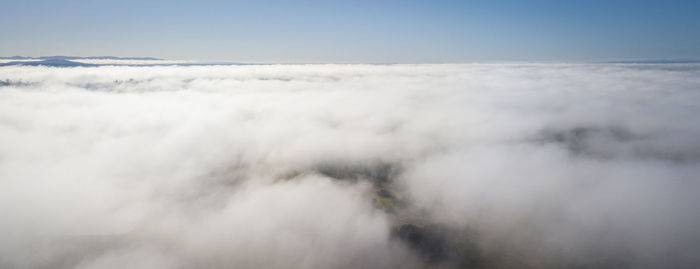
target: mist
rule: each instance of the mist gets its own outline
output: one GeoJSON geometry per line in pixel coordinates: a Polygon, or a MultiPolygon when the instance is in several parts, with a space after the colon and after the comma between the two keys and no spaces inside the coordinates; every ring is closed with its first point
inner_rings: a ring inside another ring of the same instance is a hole
{"type": "Polygon", "coordinates": [[[444,64],[440,65],[331,65],[109,66],[62,68],[35,66],[1,66],[0,71],[0,268],[463,268],[694,268],[700,266],[700,123],[700,64],[444,64]]]}

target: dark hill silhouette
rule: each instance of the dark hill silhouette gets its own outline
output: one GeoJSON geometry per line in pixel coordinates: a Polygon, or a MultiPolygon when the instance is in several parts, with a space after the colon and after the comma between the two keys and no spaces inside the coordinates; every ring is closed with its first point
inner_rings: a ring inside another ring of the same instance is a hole
{"type": "Polygon", "coordinates": [[[152,61],[162,60],[162,59],[151,57],[127,57],[105,56],[92,56],[88,57],[70,56],[43,56],[37,57],[15,56],[10,57],[0,57],[3,60],[16,60],[5,63],[0,63],[0,66],[25,65],[26,66],[41,66],[64,67],[89,66],[100,66],[97,64],[90,64],[73,61],[74,60],[96,59],[101,60],[140,60],[147,61],[154,60],[152,61]]]}
{"type": "Polygon", "coordinates": [[[73,60],[88,59],[111,60],[163,60],[163,59],[151,57],[127,57],[105,56],[91,56],[87,57],[73,56],[41,56],[37,57],[15,56],[10,57],[0,57],[0,59],[9,60],[73,60]]]}
{"type": "Polygon", "coordinates": [[[88,64],[76,62],[71,61],[63,59],[47,59],[40,61],[14,61],[6,63],[1,63],[0,66],[20,65],[33,66],[42,66],[63,67],[89,66],[97,66],[93,64],[88,64]]]}

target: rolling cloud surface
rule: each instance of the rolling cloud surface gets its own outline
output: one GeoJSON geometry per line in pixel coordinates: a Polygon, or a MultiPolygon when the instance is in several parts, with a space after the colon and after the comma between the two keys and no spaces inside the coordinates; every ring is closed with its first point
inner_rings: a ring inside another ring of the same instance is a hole
{"type": "Polygon", "coordinates": [[[0,68],[0,268],[454,268],[658,267],[691,268],[700,266],[700,77],[700,64],[469,64],[465,65],[289,65],[129,67],[121,66],[63,68],[11,66],[0,68]]]}

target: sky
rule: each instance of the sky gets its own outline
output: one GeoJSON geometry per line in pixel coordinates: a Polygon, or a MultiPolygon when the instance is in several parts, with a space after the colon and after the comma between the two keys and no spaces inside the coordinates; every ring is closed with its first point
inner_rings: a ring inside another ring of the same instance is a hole
{"type": "Polygon", "coordinates": [[[0,34],[0,56],[45,56],[49,55],[154,57],[183,60],[286,63],[452,63],[494,61],[600,61],[615,60],[700,58],[700,1],[411,1],[132,1],[89,1],[85,0],[45,1],[28,0],[24,1],[0,1],[0,34]]]}

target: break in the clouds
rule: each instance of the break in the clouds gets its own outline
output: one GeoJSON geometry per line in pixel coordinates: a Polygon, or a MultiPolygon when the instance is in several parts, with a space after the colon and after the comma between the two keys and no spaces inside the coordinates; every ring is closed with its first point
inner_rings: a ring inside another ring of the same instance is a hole
{"type": "Polygon", "coordinates": [[[10,66],[0,70],[0,268],[361,268],[460,267],[493,268],[611,267],[688,268],[700,266],[700,199],[697,195],[700,185],[700,66],[693,64],[629,65],[609,64],[478,64],[470,65],[303,65],[126,67],[122,66],[63,68],[10,66]]]}

